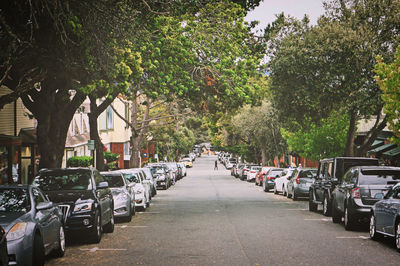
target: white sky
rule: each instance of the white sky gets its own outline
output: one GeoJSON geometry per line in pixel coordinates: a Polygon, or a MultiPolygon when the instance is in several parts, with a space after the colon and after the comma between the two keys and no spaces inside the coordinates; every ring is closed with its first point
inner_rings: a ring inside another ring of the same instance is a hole
{"type": "Polygon", "coordinates": [[[284,12],[286,16],[287,14],[300,19],[303,18],[305,13],[309,16],[311,24],[316,24],[317,20],[324,12],[323,4],[323,0],[264,0],[259,6],[252,11],[248,13],[245,19],[248,22],[256,20],[260,22],[256,29],[264,29],[267,25],[275,20],[275,15],[284,12]]]}

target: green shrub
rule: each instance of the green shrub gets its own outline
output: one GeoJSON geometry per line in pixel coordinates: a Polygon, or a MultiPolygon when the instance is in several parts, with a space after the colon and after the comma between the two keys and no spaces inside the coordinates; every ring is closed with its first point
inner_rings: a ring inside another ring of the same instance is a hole
{"type": "Polygon", "coordinates": [[[69,158],[67,161],[67,167],[88,167],[92,165],[93,165],[93,158],[90,156],[76,156],[69,158]]]}
{"type": "Polygon", "coordinates": [[[110,163],[118,160],[120,156],[119,154],[113,153],[109,151],[105,151],[107,152],[104,152],[104,158],[106,159],[107,163],[110,163]]]}

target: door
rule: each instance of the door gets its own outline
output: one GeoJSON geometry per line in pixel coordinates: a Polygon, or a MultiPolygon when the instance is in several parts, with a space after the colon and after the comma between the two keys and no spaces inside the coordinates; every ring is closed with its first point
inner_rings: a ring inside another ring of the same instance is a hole
{"type": "MultiPolygon", "coordinates": [[[[41,230],[42,238],[46,253],[49,249],[53,243],[57,241],[57,217],[55,207],[41,210],[36,210],[35,220],[41,230]]],[[[32,188],[33,199],[35,203],[35,207],[40,203],[48,202],[41,192],[37,188],[32,188]]]]}
{"type": "Polygon", "coordinates": [[[400,199],[400,187],[396,187],[396,188],[392,190],[392,192],[388,195],[389,197],[387,200],[383,201],[382,216],[381,214],[382,219],[383,227],[384,232],[391,234],[394,234],[395,230],[395,223],[397,212],[398,214],[400,199]]]}
{"type": "Polygon", "coordinates": [[[98,198],[99,203],[101,211],[102,223],[102,225],[106,224],[111,218],[113,212],[112,205],[112,196],[109,188],[105,188],[99,189],[98,187],[101,182],[105,182],[104,178],[96,171],[94,171],[93,174],[96,186],[96,195],[98,198]]]}

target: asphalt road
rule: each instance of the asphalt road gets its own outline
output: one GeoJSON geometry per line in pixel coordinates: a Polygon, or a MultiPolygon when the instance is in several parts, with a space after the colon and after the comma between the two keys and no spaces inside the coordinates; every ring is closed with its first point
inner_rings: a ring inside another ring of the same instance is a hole
{"type": "Polygon", "coordinates": [[[400,265],[400,255],[395,249],[392,241],[388,238],[378,243],[369,239],[367,228],[361,228],[357,231],[349,232],[344,230],[343,224],[333,224],[330,219],[319,213],[308,212],[308,204],[306,200],[294,202],[282,196],[263,192],[261,187],[233,178],[228,170],[219,164],[219,170],[213,170],[216,156],[203,156],[196,159],[193,169],[188,169],[188,176],[166,191],[159,191],[150,208],[143,213],[137,213],[130,223],[118,223],[113,234],[104,234],[100,244],[84,244],[84,236],[75,238],[67,244],[66,255],[62,258],[47,258],[47,265],[393,265],[400,265]]]}

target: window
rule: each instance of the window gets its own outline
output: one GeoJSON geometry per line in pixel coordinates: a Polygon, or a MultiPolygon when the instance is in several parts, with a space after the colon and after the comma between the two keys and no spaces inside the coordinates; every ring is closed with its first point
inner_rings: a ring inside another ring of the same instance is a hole
{"type": "Polygon", "coordinates": [[[111,107],[112,106],[108,106],[106,110],[101,114],[99,120],[100,120],[99,123],[100,130],[109,130],[114,128],[113,117],[113,111],[111,107]]]}
{"type": "Polygon", "coordinates": [[[103,179],[103,175],[102,177],[99,172],[95,171],[94,172],[94,177],[96,185],[97,187],[101,182],[105,182],[104,177],[103,179]]]}
{"type": "Polygon", "coordinates": [[[125,142],[124,145],[124,155],[130,155],[130,143],[129,142],[125,142]]]}

